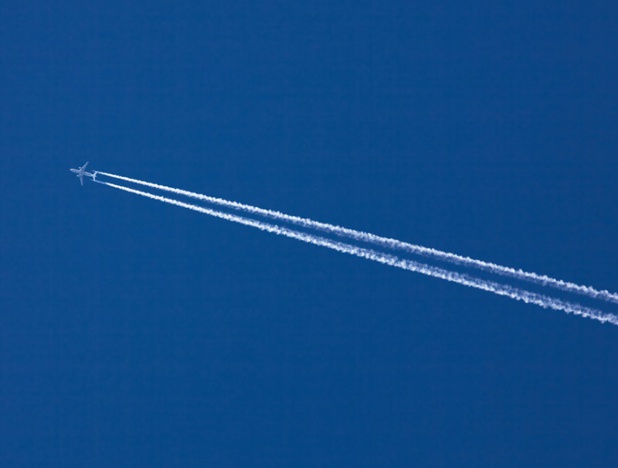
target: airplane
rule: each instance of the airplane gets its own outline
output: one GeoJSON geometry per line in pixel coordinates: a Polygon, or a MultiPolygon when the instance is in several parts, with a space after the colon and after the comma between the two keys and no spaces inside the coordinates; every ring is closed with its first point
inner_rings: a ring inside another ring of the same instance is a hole
{"type": "Polygon", "coordinates": [[[83,187],[83,178],[84,176],[91,177],[93,181],[96,181],[97,170],[92,173],[84,171],[89,163],[90,162],[86,162],[83,166],[79,167],[79,169],[75,169],[71,168],[70,171],[77,174],[77,177],[81,178],[80,179],[81,184],[83,187]]]}

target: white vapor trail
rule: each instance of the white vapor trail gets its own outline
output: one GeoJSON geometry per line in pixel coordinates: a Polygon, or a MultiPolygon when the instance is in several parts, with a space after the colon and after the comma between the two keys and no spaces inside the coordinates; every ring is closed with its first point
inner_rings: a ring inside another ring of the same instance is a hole
{"type": "Polygon", "coordinates": [[[292,223],[300,226],[389,248],[436,259],[454,264],[475,268],[495,274],[544,286],[549,286],[563,291],[583,295],[592,298],[618,304],[618,294],[612,293],[606,290],[598,290],[594,288],[552,278],[547,276],[508,267],[430,248],[404,242],[395,239],[378,236],[373,234],[346,228],[305,218],[285,214],[277,211],[264,209],[232,201],[131,178],[99,171],[99,174],[124,181],[178,194],[249,213],[292,223]]]}
{"type": "Polygon", "coordinates": [[[371,260],[387,265],[419,273],[490,292],[524,302],[538,305],[545,308],[549,308],[618,325],[618,316],[598,310],[505,285],[481,279],[412,261],[403,259],[369,249],[363,248],[275,225],[187,203],[127,187],[100,181],[95,182],[117,189],[192,210],[222,219],[257,228],[263,231],[285,236],[315,245],[329,248],[333,250],[371,260]]]}

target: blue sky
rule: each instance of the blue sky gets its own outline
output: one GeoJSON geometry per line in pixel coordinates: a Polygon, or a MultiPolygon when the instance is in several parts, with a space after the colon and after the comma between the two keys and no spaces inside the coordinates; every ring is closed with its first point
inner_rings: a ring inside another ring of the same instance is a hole
{"type": "Polygon", "coordinates": [[[6,466],[462,466],[614,466],[618,461],[615,445],[618,341],[615,327],[528,305],[289,240],[92,184],[81,187],[67,169],[89,160],[94,168],[283,211],[614,291],[618,290],[617,239],[618,56],[617,8],[609,2],[368,2],[55,2],[23,1],[0,6],[0,182],[2,223],[0,269],[0,458],[6,466]]]}

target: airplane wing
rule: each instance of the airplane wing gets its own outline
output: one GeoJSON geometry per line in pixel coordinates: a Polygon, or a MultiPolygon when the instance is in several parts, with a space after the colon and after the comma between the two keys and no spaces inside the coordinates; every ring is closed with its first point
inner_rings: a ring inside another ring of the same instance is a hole
{"type": "Polygon", "coordinates": [[[80,178],[80,182],[83,187],[83,174],[80,178]]]}

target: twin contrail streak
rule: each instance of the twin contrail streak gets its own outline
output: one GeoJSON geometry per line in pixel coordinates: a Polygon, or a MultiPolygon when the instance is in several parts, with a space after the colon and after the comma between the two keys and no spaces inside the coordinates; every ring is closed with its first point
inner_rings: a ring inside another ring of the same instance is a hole
{"type": "MultiPolygon", "coordinates": [[[[288,228],[183,202],[173,199],[106,182],[95,181],[103,185],[181,207],[226,220],[249,226],[268,232],[288,237],[315,245],[329,248],[336,251],[375,261],[387,265],[419,273],[490,292],[517,300],[598,320],[618,325],[618,316],[595,309],[502,284],[473,277],[469,275],[455,272],[405,259],[373,250],[336,241],[304,232],[295,231],[288,228]]],[[[127,180],[121,176],[114,176],[100,172],[100,174],[127,180]]],[[[157,185],[143,182],[142,185],[157,185]]],[[[159,185],[152,188],[160,188],[159,185]]]]}
{"type": "Polygon", "coordinates": [[[490,272],[499,275],[544,286],[549,286],[567,292],[578,294],[612,303],[618,304],[618,295],[605,290],[598,290],[594,288],[556,279],[551,277],[508,267],[430,248],[403,242],[395,239],[383,237],[305,218],[289,215],[276,211],[264,209],[236,202],[135,179],[99,171],[99,174],[124,181],[149,187],[159,190],[165,191],[253,214],[291,223],[307,228],[318,230],[323,232],[353,239],[392,249],[399,250],[455,264],[490,272]]]}

